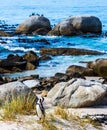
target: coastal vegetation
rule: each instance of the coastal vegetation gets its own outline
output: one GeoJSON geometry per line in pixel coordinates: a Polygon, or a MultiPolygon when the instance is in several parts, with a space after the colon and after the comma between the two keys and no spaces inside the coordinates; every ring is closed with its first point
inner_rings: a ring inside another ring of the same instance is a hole
{"type": "Polygon", "coordinates": [[[9,103],[7,100],[3,106],[1,106],[2,111],[3,109],[3,114],[1,115],[3,120],[11,120],[16,119],[18,115],[30,115],[35,114],[36,109],[35,108],[35,96],[30,94],[29,92],[27,95],[24,95],[18,96],[14,98],[13,97],[9,103]]]}

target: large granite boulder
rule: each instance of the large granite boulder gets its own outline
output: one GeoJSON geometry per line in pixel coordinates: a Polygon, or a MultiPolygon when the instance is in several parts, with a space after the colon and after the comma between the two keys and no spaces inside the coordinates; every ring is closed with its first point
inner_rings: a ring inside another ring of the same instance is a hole
{"type": "Polygon", "coordinates": [[[54,27],[53,30],[52,29],[49,33],[49,35],[61,35],[68,36],[77,35],[85,33],[93,33],[97,34],[101,33],[102,29],[102,24],[100,20],[98,20],[100,19],[94,16],[90,16],[90,15],[88,16],[78,16],[70,17],[64,20],[54,27]]]}
{"type": "Polygon", "coordinates": [[[4,102],[7,101],[11,101],[11,99],[17,97],[18,96],[25,95],[30,92],[30,89],[24,84],[18,81],[14,81],[16,82],[5,83],[7,84],[0,85],[0,104],[6,103],[4,102]]]}
{"type": "Polygon", "coordinates": [[[55,107],[55,105],[67,107],[75,107],[75,108],[91,106],[105,104],[107,104],[107,85],[103,84],[99,83],[101,82],[91,81],[82,79],[78,79],[74,78],[72,79],[67,82],[61,82],[55,85],[49,92],[47,96],[49,98],[51,98],[51,102],[55,107]]]}
{"type": "Polygon", "coordinates": [[[97,59],[96,61],[90,62],[87,64],[87,68],[88,67],[92,69],[93,69],[94,73],[99,76],[106,78],[107,78],[107,59],[97,59]]]}
{"type": "Polygon", "coordinates": [[[45,17],[36,15],[32,16],[27,19],[21,24],[16,28],[16,32],[14,33],[19,34],[34,34],[32,33],[36,34],[34,33],[39,34],[47,34],[51,29],[50,21],[45,17]]]}

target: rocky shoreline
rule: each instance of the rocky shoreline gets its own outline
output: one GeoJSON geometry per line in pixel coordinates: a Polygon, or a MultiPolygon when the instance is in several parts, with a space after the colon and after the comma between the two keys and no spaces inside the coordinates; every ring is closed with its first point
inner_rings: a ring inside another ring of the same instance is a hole
{"type": "MultiPolygon", "coordinates": [[[[74,56],[81,55],[95,55],[106,54],[98,51],[82,49],[74,48],[46,48],[42,47],[41,49],[40,47],[40,55],[38,56],[35,52],[31,51],[21,56],[17,55],[10,54],[6,59],[0,59],[0,75],[1,73],[0,79],[0,83],[1,85],[7,83],[16,81],[33,80],[37,79],[37,84],[35,81],[36,87],[34,84],[32,89],[37,88],[39,89],[37,90],[44,90],[48,91],[56,85],[57,83],[62,82],[68,82],[70,79],[75,78],[81,78],[85,79],[85,76],[98,76],[104,78],[104,82],[102,83],[106,83],[106,79],[107,75],[106,71],[107,69],[107,59],[97,59],[96,61],[88,62],[86,67],[74,65],[69,66],[66,71],[66,73],[56,73],[55,76],[51,77],[44,77],[42,78],[38,76],[40,75],[33,75],[26,77],[19,77],[15,79],[13,78],[6,77],[2,77],[2,74],[7,73],[13,73],[20,72],[28,70],[32,70],[36,69],[39,65],[39,61],[40,62],[44,60],[50,60],[52,56],[63,55],[76,55],[74,56]]],[[[22,23],[16,26],[12,27],[13,31],[12,33],[6,32],[2,30],[0,32],[1,40],[2,36],[7,37],[11,36],[24,35],[55,35],[60,36],[58,35],[67,36],[82,35],[86,34],[98,35],[102,33],[102,24],[99,18],[98,18],[94,16],[78,16],[70,17],[57,24],[54,28],[51,28],[51,23],[49,19],[43,16],[37,15],[33,14],[35,15],[32,15],[22,23]]],[[[40,40],[32,41],[32,40],[28,42],[42,42],[47,45],[51,44],[47,41],[48,40],[42,39],[40,40]]],[[[23,39],[19,38],[18,41],[26,43],[28,39],[23,39]]],[[[8,43],[1,42],[0,44],[6,44],[8,43]]]]}
{"type": "MultiPolygon", "coordinates": [[[[33,75],[22,77],[12,78],[3,76],[3,74],[10,73],[22,72],[28,70],[34,70],[38,67],[40,62],[46,60],[51,60],[51,56],[55,56],[64,55],[62,56],[71,55],[77,56],[82,55],[100,55],[105,53],[98,51],[84,49],[72,48],[49,48],[41,47],[39,55],[32,51],[30,51],[25,54],[20,56],[13,54],[8,55],[6,59],[0,59],[0,105],[4,104],[7,100],[9,102],[15,97],[23,95],[27,96],[30,91],[30,94],[36,96],[40,96],[45,97],[45,105],[52,105],[49,109],[46,108],[47,112],[51,111],[55,106],[66,107],[66,109],[70,108],[92,107],[96,105],[107,105],[107,59],[98,59],[94,61],[86,62],[86,67],[74,65],[71,65],[67,68],[65,73],[57,73],[51,77],[39,77],[39,75],[33,75]],[[46,101],[49,100],[49,102],[46,101]]],[[[92,16],[77,16],[68,18],[63,21],[59,23],[53,28],[51,28],[51,24],[49,20],[43,16],[35,15],[31,16],[20,25],[12,26],[11,29],[14,29],[9,32],[9,29],[5,33],[5,29],[0,31],[0,37],[2,41],[2,37],[21,36],[26,35],[24,36],[31,35],[45,35],[66,36],[72,36],[83,35],[94,37],[92,36],[97,36],[101,35],[102,31],[102,24],[99,18],[92,16]]],[[[18,42],[28,43],[27,42],[31,43],[36,42],[36,43],[41,42],[47,45],[51,44],[46,39],[36,40],[17,38],[18,42]]],[[[4,42],[0,42],[0,44],[9,44],[3,41],[4,42]]],[[[66,124],[70,124],[66,120],[66,124]]],[[[65,121],[60,120],[61,123],[65,121]]],[[[70,125],[67,127],[71,127],[71,123],[70,125]]],[[[33,120],[37,120],[36,118],[33,120]]]]}

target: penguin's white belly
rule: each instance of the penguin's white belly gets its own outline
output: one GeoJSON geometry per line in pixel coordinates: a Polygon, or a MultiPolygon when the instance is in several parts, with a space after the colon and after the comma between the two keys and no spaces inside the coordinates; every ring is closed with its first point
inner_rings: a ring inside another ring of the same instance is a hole
{"type": "Polygon", "coordinates": [[[42,118],[44,116],[41,110],[39,105],[36,105],[36,111],[39,118],[42,118]]]}

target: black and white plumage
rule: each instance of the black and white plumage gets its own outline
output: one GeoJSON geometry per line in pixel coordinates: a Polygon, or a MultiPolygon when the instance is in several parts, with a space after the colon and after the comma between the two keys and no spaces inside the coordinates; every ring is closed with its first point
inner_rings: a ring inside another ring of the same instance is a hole
{"type": "Polygon", "coordinates": [[[44,98],[42,97],[43,98],[38,98],[36,105],[36,110],[37,116],[38,116],[40,120],[44,118],[45,118],[45,110],[43,106],[43,104],[44,98]]]}

